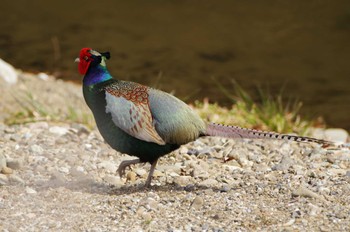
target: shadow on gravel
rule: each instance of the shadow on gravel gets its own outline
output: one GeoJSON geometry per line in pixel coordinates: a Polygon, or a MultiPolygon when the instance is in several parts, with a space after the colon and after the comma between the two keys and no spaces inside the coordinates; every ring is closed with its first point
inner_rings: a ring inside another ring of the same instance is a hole
{"type": "Polygon", "coordinates": [[[51,188],[65,188],[75,192],[81,192],[93,194],[110,195],[124,195],[136,193],[161,192],[184,192],[182,191],[191,192],[201,191],[205,190],[210,189],[215,192],[226,192],[230,189],[219,188],[207,186],[196,185],[190,184],[184,187],[174,184],[169,183],[159,186],[152,186],[149,188],[145,188],[143,184],[135,185],[131,185],[115,186],[111,185],[101,182],[97,182],[90,178],[85,178],[69,181],[54,178],[47,181],[37,182],[35,186],[38,191],[44,191],[51,188]]]}
{"type": "Polygon", "coordinates": [[[184,187],[174,184],[168,183],[160,186],[153,186],[149,188],[145,188],[143,184],[137,185],[126,185],[118,188],[118,187],[109,186],[109,191],[105,194],[114,195],[123,195],[127,194],[140,193],[145,192],[143,193],[154,192],[184,192],[182,191],[191,192],[201,191],[205,190],[210,189],[215,192],[227,192],[227,190],[214,187],[195,185],[190,184],[184,187]]]}

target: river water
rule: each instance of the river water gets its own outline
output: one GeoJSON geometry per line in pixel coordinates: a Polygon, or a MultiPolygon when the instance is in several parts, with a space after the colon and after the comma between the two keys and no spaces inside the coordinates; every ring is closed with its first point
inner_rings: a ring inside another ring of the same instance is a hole
{"type": "Polygon", "coordinates": [[[287,98],[298,99],[304,103],[302,113],[311,116],[322,115],[330,126],[342,127],[350,130],[350,89],[350,0],[318,0],[270,1],[250,0],[246,1],[222,0],[195,0],[191,1],[179,0],[90,1],[72,0],[49,1],[45,0],[1,1],[0,28],[0,57],[18,68],[29,71],[44,71],[52,73],[63,79],[79,82],[81,78],[78,74],[76,65],[73,61],[82,47],[88,46],[100,51],[111,51],[112,57],[108,64],[112,74],[121,79],[132,80],[168,91],[189,102],[206,97],[223,105],[231,105],[230,101],[214,84],[213,78],[228,88],[233,88],[233,79],[254,95],[256,91],[256,86],[268,87],[273,94],[284,90],[283,95],[287,98]]]}

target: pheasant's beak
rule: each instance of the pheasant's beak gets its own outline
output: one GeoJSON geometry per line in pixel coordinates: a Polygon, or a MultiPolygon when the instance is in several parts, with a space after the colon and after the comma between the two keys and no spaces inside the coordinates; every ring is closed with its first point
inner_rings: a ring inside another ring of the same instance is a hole
{"type": "Polygon", "coordinates": [[[78,59],[77,57],[74,62],[77,63],[81,62],[80,61],[79,57],[78,59]]]}

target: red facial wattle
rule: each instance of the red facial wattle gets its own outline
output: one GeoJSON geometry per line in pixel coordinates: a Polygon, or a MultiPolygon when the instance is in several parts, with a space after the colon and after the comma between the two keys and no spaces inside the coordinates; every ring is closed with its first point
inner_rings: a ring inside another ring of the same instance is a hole
{"type": "Polygon", "coordinates": [[[78,69],[80,73],[80,74],[85,75],[87,71],[92,60],[90,50],[92,49],[90,48],[85,48],[81,49],[79,57],[78,69]]]}

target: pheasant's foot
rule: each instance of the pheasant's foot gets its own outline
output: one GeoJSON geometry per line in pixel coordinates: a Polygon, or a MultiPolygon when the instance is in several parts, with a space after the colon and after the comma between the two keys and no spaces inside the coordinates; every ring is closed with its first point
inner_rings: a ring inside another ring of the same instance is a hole
{"type": "Polygon", "coordinates": [[[132,160],[125,160],[121,162],[117,170],[118,174],[119,172],[120,177],[124,176],[125,174],[125,169],[131,165],[140,163],[141,162],[140,159],[136,159],[132,160]]]}
{"type": "Polygon", "coordinates": [[[150,171],[145,184],[145,187],[148,188],[151,186],[151,182],[152,178],[157,162],[157,160],[155,160],[151,165],[150,171]]]}

